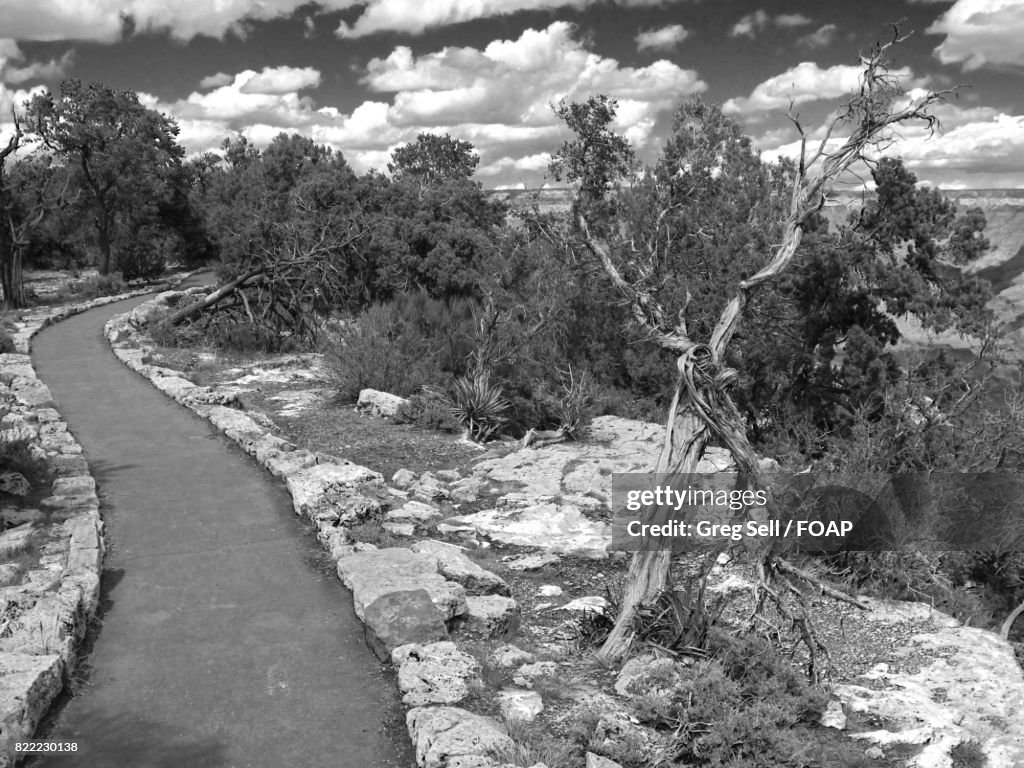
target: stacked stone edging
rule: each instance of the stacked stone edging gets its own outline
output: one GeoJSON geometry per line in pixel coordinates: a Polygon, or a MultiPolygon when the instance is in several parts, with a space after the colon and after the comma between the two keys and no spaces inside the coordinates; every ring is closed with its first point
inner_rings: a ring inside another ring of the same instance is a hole
{"type": "MultiPolygon", "coordinates": [[[[319,541],[336,562],[339,578],[353,593],[357,616],[363,621],[370,646],[379,657],[392,660],[402,675],[402,649],[414,647],[408,643],[447,642],[450,622],[466,618],[473,627],[475,617],[468,615],[471,600],[499,599],[511,605],[502,605],[505,612],[518,618],[518,606],[508,596],[508,586],[495,574],[485,571],[449,545],[398,547],[376,551],[372,545],[355,545],[345,528],[378,513],[391,500],[382,475],[339,457],[304,450],[275,435],[254,416],[228,406],[235,398],[214,388],[195,385],[177,371],[144,362],[154,351],[143,330],[150,314],[185,295],[200,295],[210,289],[194,288],[184,292],[167,291],[108,321],[104,330],[115,355],[130,368],[146,377],[156,388],[210,422],[287,485],[295,513],[310,520],[317,527],[319,541]]],[[[438,701],[414,707],[407,714],[407,725],[421,768],[501,768],[493,753],[511,744],[502,723],[438,701]]]]}
{"type": "MultiPolygon", "coordinates": [[[[0,421],[0,429],[12,439],[28,439],[36,455],[45,461],[55,474],[49,495],[39,505],[51,510],[50,540],[41,547],[40,563],[26,574],[22,584],[0,588],[4,601],[3,616],[9,616],[0,627],[0,768],[14,765],[21,757],[13,753],[15,742],[31,739],[40,721],[65,686],[77,662],[77,650],[98,607],[103,551],[103,526],[95,482],[81,448],[54,407],[50,391],[37,377],[29,355],[31,338],[48,325],[96,307],[153,292],[153,286],[115,296],[103,297],[70,305],[26,311],[12,336],[16,353],[0,354],[0,393],[9,412],[0,421]]],[[[164,284],[176,284],[192,275],[192,271],[164,284]]],[[[34,523],[28,522],[11,531],[20,533],[34,523]]]]}

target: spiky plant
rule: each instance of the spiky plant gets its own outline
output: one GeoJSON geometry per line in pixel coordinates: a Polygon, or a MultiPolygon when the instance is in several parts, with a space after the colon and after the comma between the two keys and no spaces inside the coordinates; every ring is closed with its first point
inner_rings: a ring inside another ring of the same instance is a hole
{"type": "Polygon", "coordinates": [[[485,442],[503,427],[507,422],[506,414],[511,406],[500,385],[491,383],[486,372],[470,377],[464,377],[453,380],[450,387],[451,410],[453,415],[466,430],[470,438],[478,442],[485,442]]]}

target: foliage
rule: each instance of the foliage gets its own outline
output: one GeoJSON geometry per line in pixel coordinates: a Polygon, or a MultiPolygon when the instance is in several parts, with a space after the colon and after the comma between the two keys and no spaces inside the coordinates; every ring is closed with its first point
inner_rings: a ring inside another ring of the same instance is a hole
{"type": "Polygon", "coordinates": [[[453,432],[460,427],[458,420],[452,415],[450,403],[443,393],[429,388],[424,388],[421,392],[411,395],[406,402],[399,407],[393,420],[397,423],[411,423],[426,429],[453,432]]]}
{"type": "MultiPolygon", "coordinates": [[[[113,252],[123,250],[128,242],[137,242],[146,234],[140,231],[145,224],[155,231],[165,229],[160,210],[172,204],[171,183],[185,153],[177,142],[178,127],[171,119],[142,105],[134,92],[113,90],[97,83],[84,86],[77,79],[63,82],[59,98],[48,92],[34,96],[29,104],[27,119],[45,147],[61,158],[88,202],[96,231],[100,274],[107,274],[118,262],[113,252]]],[[[141,261],[137,254],[124,261],[130,268],[141,261]]]]}
{"type": "Polygon", "coordinates": [[[387,167],[395,181],[410,181],[421,190],[447,182],[467,180],[472,176],[479,162],[479,157],[473,150],[473,145],[469,142],[456,139],[447,134],[441,136],[429,133],[420,133],[415,142],[401,146],[394,151],[387,167]]]}
{"type": "Polygon", "coordinates": [[[507,422],[507,414],[511,406],[501,386],[490,381],[488,374],[478,373],[470,377],[455,378],[451,383],[448,391],[451,402],[452,414],[467,431],[470,438],[478,442],[485,442],[500,431],[507,422]]]}

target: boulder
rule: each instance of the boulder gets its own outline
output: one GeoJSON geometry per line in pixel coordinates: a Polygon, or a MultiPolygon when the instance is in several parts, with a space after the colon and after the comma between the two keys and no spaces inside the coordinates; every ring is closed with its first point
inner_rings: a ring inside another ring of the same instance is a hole
{"type": "Polygon", "coordinates": [[[0,677],[4,684],[0,687],[0,733],[4,734],[0,746],[0,765],[14,765],[13,752],[14,742],[31,738],[37,725],[63,687],[64,664],[59,655],[2,654],[0,658],[0,677]]]}
{"type": "Polygon", "coordinates": [[[401,406],[408,403],[407,399],[396,395],[371,389],[363,389],[359,395],[356,408],[380,416],[390,418],[395,416],[401,406]]]}
{"type": "Polygon", "coordinates": [[[368,642],[375,653],[382,660],[388,659],[393,649],[412,643],[428,643],[448,639],[448,634],[444,617],[426,591],[421,588],[401,591],[392,591],[381,595],[363,609],[361,617],[368,642]]]}
{"type": "Polygon", "coordinates": [[[407,726],[415,748],[416,760],[419,768],[448,768],[454,758],[474,756],[490,757],[512,748],[513,743],[502,726],[495,720],[454,707],[419,707],[409,710],[406,718],[407,726]]]}
{"type": "Polygon", "coordinates": [[[454,643],[445,641],[428,644],[412,644],[400,646],[392,651],[391,660],[398,668],[398,685],[403,694],[402,702],[409,706],[423,706],[429,704],[455,704],[466,698],[470,692],[470,684],[478,678],[480,666],[475,658],[458,650],[454,643]]]}
{"type": "Polygon", "coordinates": [[[286,484],[291,495],[296,514],[307,517],[312,521],[329,520],[335,524],[348,524],[359,521],[380,512],[380,502],[366,495],[361,489],[367,485],[383,488],[383,477],[379,474],[358,464],[315,464],[286,477],[286,484]]]}
{"type": "Polygon", "coordinates": [[[571,601],[559,607],[557,610],[581,613],[591,612],[599,614],[604,614],[608,607],[608,600],[600,596],[584,596],[571,601]]]}
{"type": "Polygon", "coordinates": [[[480,566],[464,554],[463,547],[434,540],[422,540],[411,547],[412,551],[437,557],[438,571],[448,579],[463,585],[468,595],[488,595],[495,594],[507,596],[511,594],[508,584],[500,577],[480,566]]]}
{"type": "Polygon", "coordinates": [[[517,556],[504,561],[504,565],[511,570],[516,571],[530,571],[539,570],[559,562],[561,558],[555,554],[546,553],[544,554],[536,554],[517,556]]]}
{"type": "Polygon", "coordinates": [[[506,722],[514,720],[522,722],[533,722],[544,708],[543,701],[541,695],[535,691],[527,689],[516,689],[506,688],[497,693],[498,706],[506,722]]]}
{"type": "Polygon", "coordinates": [[[588,751],[586,754],[586,759],[585,768],[623,768],[620,764],[607,758],[588,751]]]}
{"type": "Polygon", "coordinates": [[[14,471],[5,471],[0,473],[0,492],[18,496],[25,496],[30,492],[31,488],[30,484],[26,478],[21,473],[14,471]]]}
{"type": "Polygon", "coordinates": [[[425,590],[445,622],[466,612],[466,595],[462,586],[447,580],[437,571],[437,559],[432,556],[415,552],[399,547],[359,552],[339,559],[337,567],[341,581],[352,591],[355,610],[360,619],[364,619],[365,608],[386,594],[425,590]]]}
{"type": "Polygon", "coordinates": [[[487,637],[495,637],[506,634],[517,627],[520,619],[520,609],[518,604],[514,599],[498,595],[467,596],[467,615],[469,628],[482,634],[487,637]]]}
{"type": "Polygon", "coordinates": [[[532,688],[534,682],[537,678],[554,676],[557,672],[557,664],[550,661],[542,661],[522,665],[515,672],[513,678],[515,685],[528,688],[532,688]]]}
{"type": "Polygon", "coordinates": [[[398,488],[403,490],[409,488],[415,481],[417,477],[416,474],[409,470],[404,468],[401,468],[395,472],[391,480],[391,484],[398,488]]]}

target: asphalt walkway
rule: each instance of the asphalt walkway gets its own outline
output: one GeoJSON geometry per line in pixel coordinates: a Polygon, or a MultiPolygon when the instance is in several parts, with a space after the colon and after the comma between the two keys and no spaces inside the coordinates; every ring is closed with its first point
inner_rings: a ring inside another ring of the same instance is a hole
{"type": "Polygon", "coordinates": [[[285,488],[203,420],[164,396],[114,358],[101,331],[106,320],[144,300],[135,299],[92,310],[46,329],[33,340],[33,357],[39,377],[49,386],[58,408],[85,452],[99,487],[108,546],[102,582],[101,622],[88,658],[86,681],[58,715],[44,738],[79,742],[76,755],[40,759],[31,765],[95,768],[405,768],[412,763],[397,695],[368,648],[347,592],[324,564],[315,539],[295,516],[285,488]]]}

